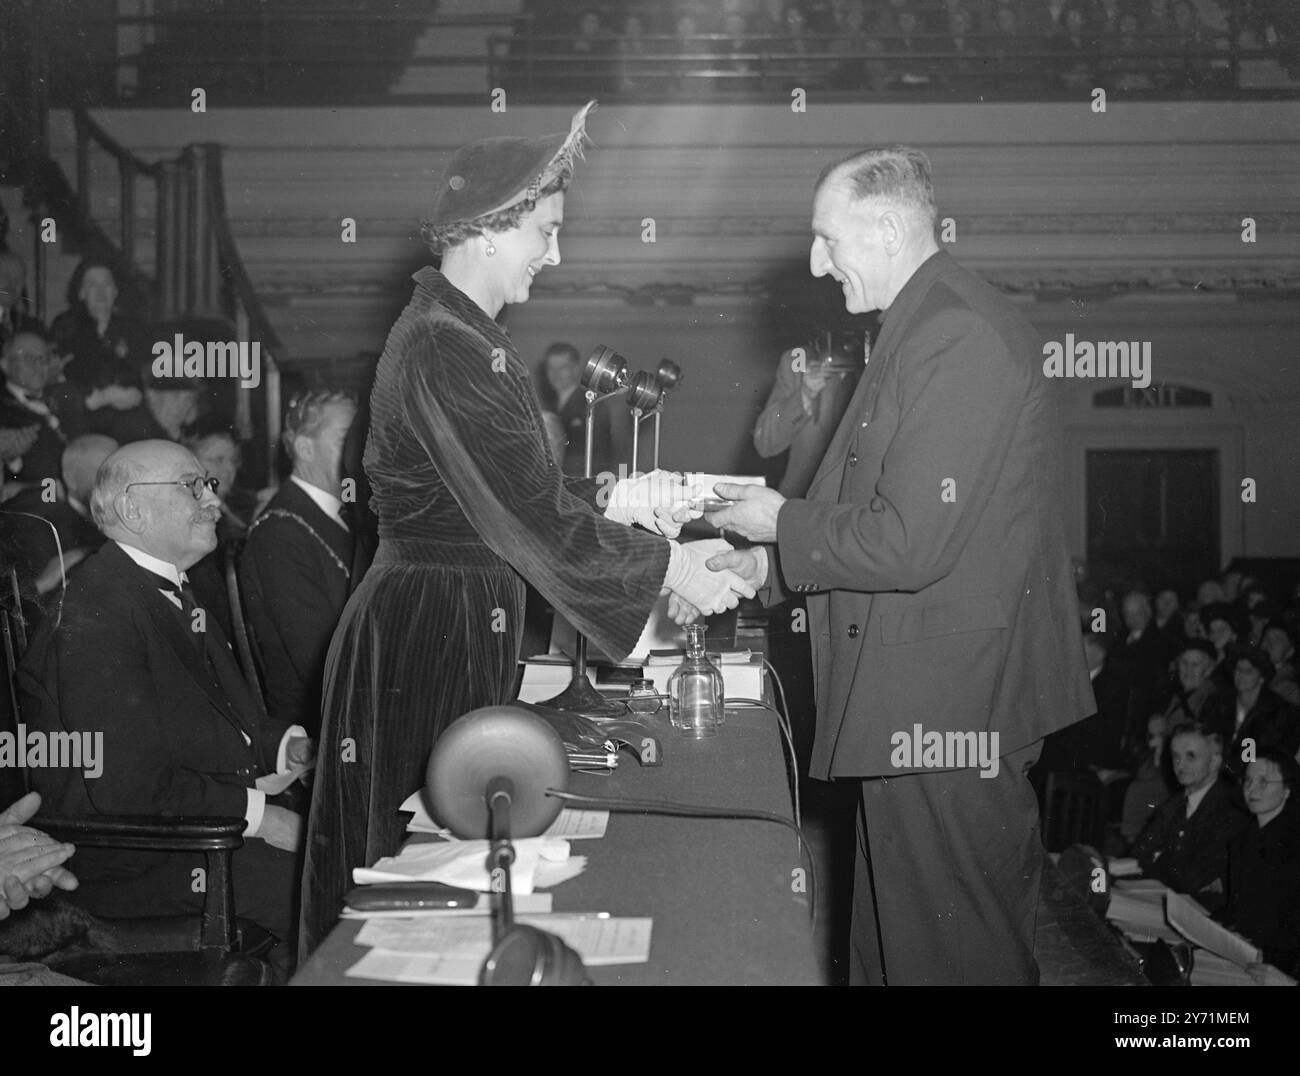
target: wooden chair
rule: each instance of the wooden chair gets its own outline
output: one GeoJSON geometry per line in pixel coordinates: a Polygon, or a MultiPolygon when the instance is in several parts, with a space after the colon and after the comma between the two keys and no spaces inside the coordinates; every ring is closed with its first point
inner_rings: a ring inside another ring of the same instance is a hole
{"type": "MultiPolygon", "coordinates": [[[[270,985],[274,980],[273,968],[262,958],[277,940],[259,925],[236,919],[231,854],[243,845],[244,818],[222,817],[188,818],[130,817],[63,818],[41,814],[29,825],[82,848],[202,853],[205,858],[207,883],[202,915],[101,919],[82,913],[76,919],[89,927],[74,945],[44,957],[42,962],[63,974],[99,985],[270,985]]],[[[0,730],[17,734],[20,719],[13,677],[25,638],[21,617],[0,606],[0,629],[5,659],[4,689],[0,693],[0,730]]],[[[0,810],[28,791],[27,774],[20,769],[0,769],[0,810]]],[[[10,917],[48,914],[56,908],[54,896],[10,917]]]]}
{"type": "Polygon", "coordinates": [[[1077,843],[1100,848],[1104,841],[1106,817],[1104,789],[1095,775],[1087,772],[1055,771],[1048,774],[1044,804],[1043,842],[1049,852],[1060,851],[1077,843]]]}

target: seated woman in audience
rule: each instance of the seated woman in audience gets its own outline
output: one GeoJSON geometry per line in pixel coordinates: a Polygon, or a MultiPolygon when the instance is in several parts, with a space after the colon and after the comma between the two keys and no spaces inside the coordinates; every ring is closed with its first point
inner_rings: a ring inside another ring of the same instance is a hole
{"type": "Polygon", "coordinates": [[[149,334],[144,324],[121,313],[116,306],[119,292],[112,268],[100,260],[86,259],[76,267],[69,286],[70,308],[56,318],[50,327],[54,352],[70,358],[63,370],[64,381],[84,400],[89,432],[103,433],[121,442],[130,440],[117,425],[121,413],[138,407],[141,402],[141,368],[150,358],[149,334]]]}
{"type": "Polygon", "coordinates": [[[1193,897],[1211,912],[1222,906],[1228,843],[1242,831],[1248,819],[1235,805],[1221,775],[1224,745],[1218,733],[1203,723],[1190,723],[1175,727],[1169,740],[1174,770],[1181,792],[1159,806],[1131,849],[1145,875],[1160,880],[1174,890],[1193,897]]]}
{"type": "Polygon", "coordinates": [[[1240,777],[1249,761],[1265,747],[1276,748],[1294,756],[1300,748],[1300,714],[1267,686],[1275,671],[1267,655],[1256,647],[1236,646],[1229,649],[1228,659],[1233,670],[1234,692],[1220,694],[1201,716],[1220,733],[1226,745],[1225,767],[1235,777],[1240,777]]]}
{"type": "Polygon", "coordinates": [[[1230,843],[1226,901],[1220,917],[1227,925],[1263,950],[1264,962],[1294,977],[1300,969],[1300,803],[1295,796],[1300,769],[1292,755],[1267,747],[1248,765],[1243,785],[1246,805],[1255,821],[1230,843]]]}

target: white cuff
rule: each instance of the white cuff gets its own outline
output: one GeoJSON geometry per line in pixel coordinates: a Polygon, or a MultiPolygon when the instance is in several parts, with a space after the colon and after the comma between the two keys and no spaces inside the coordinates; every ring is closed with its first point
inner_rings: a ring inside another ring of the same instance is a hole
{"type": "Polygon", "coordinates": [[[291,725],[282,737],[277,751],[276,762],[276,772],[282,774],[290,772],[290,767],[287,762],[287,744],[290,739],[296,737],[307,738],[307,733],[304,727],[299,725],[291,725]]]}
{"type": "Polygon", "coordinates": [[[246,790],[248,795],[248,801],[245,818],[246,820],[245,837],[252,837],[256,836],[262,825],[266,803],[266,794],[260,790],[251,788],[246,790]]]}

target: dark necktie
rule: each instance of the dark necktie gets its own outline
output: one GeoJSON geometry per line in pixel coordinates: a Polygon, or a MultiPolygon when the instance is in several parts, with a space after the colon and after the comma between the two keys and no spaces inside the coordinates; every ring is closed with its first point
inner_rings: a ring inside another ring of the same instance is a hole
{"type": "Polygon", "coordinates": [[[198,604],[193,590],[188,581],[177,583],[164,576],[147,570],[159,589],[176,596],[180,602],[186,629],[198,653],[210,664],[210,657],[207,645],[206,613],[197,620],[194,614],[201,608],[198,604]],[[205,630],[195,630],[196,624],[201,624],[205,630]]]}

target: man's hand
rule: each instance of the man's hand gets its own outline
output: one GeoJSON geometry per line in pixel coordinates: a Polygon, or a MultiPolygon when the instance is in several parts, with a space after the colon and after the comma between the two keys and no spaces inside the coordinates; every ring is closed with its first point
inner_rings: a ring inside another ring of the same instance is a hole
{"type": "Polygon", "coordinates": [[[728,507],[704,513],[706,520],[721,531],[730,530],[753,542],[772,543],[776,541],[778,513],[786,499],[775,490],[763,486],[744,484],[719,483],[713,488],[718,497],[735,502],[728,507]]]}
{"type": "Polygon", "coordinates": [[[109,384],[91,391],[84,400],[85,410],[94,411],[107,407],[116,410],[129,410],[138,406],[143,398],[141,390],[135,387],[115,384],[109,384]]]}
{"type": "Polygon", "coordinates": [[[802,390],[805,396],[811,400],[816,398],[825,387],[829,380],[830,375],[823,364],[816,363],[807,365],[802,374],[802,390]]]}
{"type": "MultiPolygon", "coordinates": [[[[79,883],[71,871],[61,866],[52,866],[26,883],[26,891],[32,898],[46,897],[55,887],[68,891],[76,889],[79,883]]],[[[21,827],[38,813],[41,802],[40,794],[33,791],[22,797],[0,813],[0,829],[21,827]]]]}
{"type": "Polygon", "coordinates": [[[314,764],[315,758],[315,744],[311,738],[294,736],[289,738],[285,746],[285,760],[290,767],[301,766],[308,767],[314,764]]]}
{"type": "MultiPolygon", "coordinates": [[[[674,544],[664,584],[684,603],[705,616],[735,608],[741,597],[754,597],[755,590],[736,574],[729,571],[713,572],[706,567],[706,561],[712,555],[726,551],[726,543],[718,538],[682,544],[674,544]]],[[[684,614],[687,610],[679,607],[679,612],[684,614]]]]}
{"type": "Polygon", "coordinates": [[[296,852],[302,843],[302,816],[284,808],[268,803],[265,807],[261,826],[255,835],[276,848],[290,852],[296,852]]]}
{"type": "Polygon", "coordinates": [[[730,570],[756,591],[766,583],[769,570],[768,550],[761,546],[745,549],[735,549],[714,555],[707,560],[706,565],[712,571],[730,570]]]}

